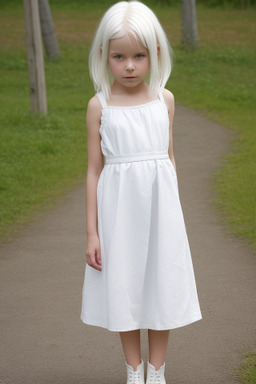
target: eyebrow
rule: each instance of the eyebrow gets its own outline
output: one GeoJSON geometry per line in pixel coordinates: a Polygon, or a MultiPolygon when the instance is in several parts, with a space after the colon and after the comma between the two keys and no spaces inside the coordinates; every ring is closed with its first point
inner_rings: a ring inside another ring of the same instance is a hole
{"type": "MultiPolygon", "coordinates": [[[[121,51],[111,51],[111,48],[110,50],[111,54],[119,54],[117,55],[125,54],[121,51]]],[[[147,50],[140,50],[135,52],[136,56],[138,54],[144,53],[147,53],[147,50]]]]}

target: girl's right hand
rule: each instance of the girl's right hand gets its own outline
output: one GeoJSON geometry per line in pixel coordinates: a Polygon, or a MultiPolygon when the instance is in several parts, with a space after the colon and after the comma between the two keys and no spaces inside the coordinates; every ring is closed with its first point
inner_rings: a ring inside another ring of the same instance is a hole
{"type": "Polygon", "coordinates": [[[102,270],[101,259],[100,241],[98,236],[96,235],[89,235],[88,237],[87,235],[86,255],[86,261],[88,265],[95,269],[100,271],[102,270]]]}

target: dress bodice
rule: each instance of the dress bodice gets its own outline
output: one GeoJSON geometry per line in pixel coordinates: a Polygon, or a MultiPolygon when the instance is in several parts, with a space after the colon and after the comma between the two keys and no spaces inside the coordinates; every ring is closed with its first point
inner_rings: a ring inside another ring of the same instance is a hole
{"type": "Polygon", "coordinates": [[[162,96],[151,102],[135,106],[119,107],[121,106],[108,106],[101,92],[97,94],[101,102],[102,106],[102,113],[100,130],[101,140],[101,148],[104,156],[125,156],[135,154],[140,154],[150,152],[168,151],[169,143],[169,119],[167,107],[162,96]]]}

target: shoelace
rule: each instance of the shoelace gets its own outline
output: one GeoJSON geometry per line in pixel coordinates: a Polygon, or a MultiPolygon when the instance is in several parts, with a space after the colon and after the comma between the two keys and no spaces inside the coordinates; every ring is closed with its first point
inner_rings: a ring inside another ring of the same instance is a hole
{"type": "Polygon", "coordinates": [[[129,375],[129,384],[140,384],[140,371],[133,371],[135,372],[130,372],[129,375]]]}
{"type": "Polygon", "coordinates": [[[149,383],[150,384],[159,384],[159,383],[161,384],[161,377],[160,372],[150,372],[149,383]]]}

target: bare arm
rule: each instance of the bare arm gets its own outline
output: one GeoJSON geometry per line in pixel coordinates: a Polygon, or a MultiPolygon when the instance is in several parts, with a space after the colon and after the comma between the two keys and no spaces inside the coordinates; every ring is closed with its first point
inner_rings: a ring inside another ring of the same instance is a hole
{"type": "Polygon", "coordinates": [[[176,165],[174,156],[173,145],[173,121],[174,117],[175,107],[174,97],[172,93],[166,89],[164,89],[163,92],[163,96],[168,109],[169,119],[170,123],[169,128],[169,147],[168,152],[170,159],[172,162],[174,166],[174,167],[176,171],[176,165]]]}
{"type": "Polygon", "coordinates": [[[101,106],[97,97],[95,95],[88,103],[86,119],[87,131],[87,141],[88,163],[86,182],[86,232],[87,236],[86,253],[86,262],[92,267],[98,270],[101,270],[101,263],[100,244],[97,226],[97,188],[98,180],[104,164],[100,144],[100,136],[99,132],[101,115],[101,106]]]}
{"type": "MultiPolygon", "coordinates": [[[[177,173],[175,160],[174,156],[173,145],[173,131],[172,126],[173,128],[173,123],[175,108],[175,103],[173,94],[169,91],[165,89],[164,90],[163,95],[168,108],[169,119],[170,123],[169,128],[169,147],[168,152],[170,159],[172,162],[174,166],[176,173],[177,173]]],[[[185,229],[187,233],[186,225],[185,228],[185,229]]]]}

